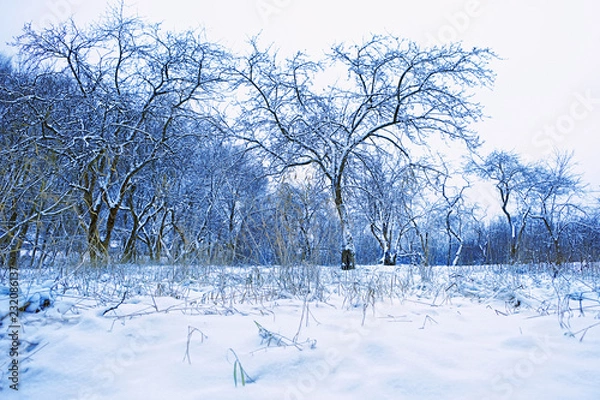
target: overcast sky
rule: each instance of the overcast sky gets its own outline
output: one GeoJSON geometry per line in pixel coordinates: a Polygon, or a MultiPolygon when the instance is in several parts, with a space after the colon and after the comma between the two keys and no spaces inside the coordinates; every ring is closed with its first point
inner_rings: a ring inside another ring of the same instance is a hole
{"type": "MultiPolygon", "coordinates": [[[[529,161],[551,156],[553,149],[574,150],[579,170],[594,190],[600,189],[600,25],[600,2],[593,0],[437,0],[425,1],[381,0],[358,1],[354,0],[181,0],[156,1],[127,0],[130,10],[152,21],[162,21],[168,29],[205,28],[209,39],[223,44],[235,50],[243,48],[247,38],[262,32],[262,37],[284,51],[304,50],[317,55],[337,41],[359,41],[373,33],[388,33],[427,44],[461,41],[467,46],[490,47],[503,59],[492,65],[498,75],[494,90],[481,93],[480,100],[490,118],[476,127],[485,144],[484,151],[496,148],[515,150],[529,161]]],[[[85,23],[97,19],[104,11],[108,0],[0,0],[0,52],[14,52],[5,44],[19,34],[25,22],[30,22],[37,28],[63,21],[73,14],[77,22],[85,23]]]]}

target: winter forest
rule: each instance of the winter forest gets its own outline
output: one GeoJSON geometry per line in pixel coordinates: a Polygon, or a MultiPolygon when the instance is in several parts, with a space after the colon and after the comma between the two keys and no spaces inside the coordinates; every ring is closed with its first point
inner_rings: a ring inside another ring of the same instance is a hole
{"type": "Polygon", "coordinates": [[[488,63],[497,56],[489,49],[465,49],[457,45],[429,48],[388,36],[375,36],[363,43],[335,45],[319,60],[300,53],[285,59],[258,38],[249,43],[245,54],[233,54],[193,32],[167,32],[138,18],[125,17],[116,10],[96,26],[82,27],[67,23],[39,32],[29,28],[15,41],[20,52],[19,63],[4,57],[0,66],[1,150],[0,252],[2,265],[41,266],[48,262],[135,263],[182,263],[230,265],[279,265],[306,263],[354,268],[356,263],[443,265],[598,261],[599,206],[574,171],[570,155],[559,153],[543,162],[527,163],[517,154],[505,151],[479,154],[477,133],[469,125],[483,117],[483,107],[472,99],[475,92],[493,86],[494,74],[488,63]],[[499,212],[480,208],[481,197],[496,202],[499,212]]]}
{"type": "Polygon", "coordinates": [[[210,40],[203,30],[174,30],[129,13],[124,2],[113,4],[91,25],[68,20],[40,29],[28,23],[11,44],[16,55],[0,54],[0,398],[123,399],[365,399],[532,399],[596,398],[600,384],[600,198],[582,176],[574,153],[557,150],[539,160],[506,148],[484,152],[477,125],[488,118],[481,93],[492,94],[502,56],[492,48],[469,47],[458,41],[431,46],[390,34],[369,34],[362,42],[340,41],[319,53],[282,51],[257,33],[239,51],[210,40]]]}

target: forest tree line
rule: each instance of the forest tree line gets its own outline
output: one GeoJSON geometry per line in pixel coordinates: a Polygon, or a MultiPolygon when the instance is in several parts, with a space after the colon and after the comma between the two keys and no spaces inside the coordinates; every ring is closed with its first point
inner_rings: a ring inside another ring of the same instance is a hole
{"type": "Polygon", "coordinates": [[[596,261],[600,256],[600,207],[575,172],[571,156],[559,153],[544,161],[528,163],[517,154],[499,150],[487,155],[479,154],[479,137],[469,127],[482,118],[482,106],[472,99],[476,90],[487,90],[495,78],[489,64],[497,57],[490,49],[464,49],[458,44],[429,48],[388,36],[375,36],[360,44],[338,44],[319,60],[301,53],[285,56],[254,38],[244,54],[235,54],[194,31],[170,32],[114,9],[93,26],[79,27],[72,21],[40,31],[27,26],[14,44],[20,55],[14,58],[0,57],[0,257],[1,266],[39,266],[53,262],[126,263],[280,264],[313,263],[354,268],[356,263],[443,265],[494,263],[596,261]],[[490,217],[479,201],[483,195],[496,201],[497,215],[490,217]],[[459,161],[443,154],[450,146],[459,146],[465,156],[459,161]]]}

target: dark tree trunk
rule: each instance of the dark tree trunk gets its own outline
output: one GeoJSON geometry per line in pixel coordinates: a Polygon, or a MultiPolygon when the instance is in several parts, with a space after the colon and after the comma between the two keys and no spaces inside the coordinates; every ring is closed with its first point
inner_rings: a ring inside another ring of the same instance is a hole
{"type": "Polygon", "coordinates": [[[350,249],[343,249],[342,251],[342,255],[341,266],[342,270],[350,270],[355,269],[355,254],[354,250],[350,249]]]}
{"type": "Polygon", "coordinates": [[[396,254],[391,252],[390,250],[386,250],[384,253],[383,260],[383,265],[388,266],[395,266],[396,264],[396,254]]]}
{"type": "Polygon", "coordinates": [[[29,224],[25,224],[20,227],[18,234],[17,234],[10,252],[8,260],[8,266],[11,268],[18,268],[21,250],[26,238],[29,228],[29,224]]]}
{"type": "Polygon", "coordinates": [[[90,217],[90,222],[88,228],[88,232],[87,236],[88,240],[88,246],[90,257],[90,262],[95,265],[105,259],[105,254],[98,228],[98,210],[91,210],[90,217]]]}
{"type": "Polygon", "coordinates": [[[355,257],[355,249],[352,234],[350,230],[349,217],[342,194],[341,182],[339,179],[333,182],[333,191],[336,209],[340,220],[341,233],[342,237],[342,243],[341,266],[342,270],[352,270],[356,268],[355,257]]]}

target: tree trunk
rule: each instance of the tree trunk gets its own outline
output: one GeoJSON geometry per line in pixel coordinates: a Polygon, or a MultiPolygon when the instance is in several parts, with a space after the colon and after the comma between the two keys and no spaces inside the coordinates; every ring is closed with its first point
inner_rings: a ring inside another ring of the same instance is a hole
{"type": "Polygon", "coordinates": [[[138,238],[138,234],[140,227],[140,219],[139,215],[135,212],[135,205],[133,199],[133,190],[127,200],[132,220],[132,227],[127,240],[125,246],[121,260],[122,263],[127,263],[131,261],[137,262],[136,247],[136,243],[138,238]]]}
{"type": "Polygon", "coordinates": [[[517,262],[517,246],[516,235],[515,226],[514,226],[511,221],[510,227],[510,231],[509,256],[509,260],[510,264],[516,264],[517,262]]]}
{"type": "Polygon", "coordinates": [[[383,260],[383,265],[388,266],[395,266],[396,264],[396,254],[391,252],[390,250],[386,250],[384,253],[383,260]]]}
{"type": "Polygon", "coordinates": [[[392,237],[391,230],[388,224],[384,223],[383,226],[384,251],[383,258],[383,265],[388,266],[392,266],[396,265],[396,253],[392,249],[392,237]]]}
{"type": "Polygon", "coordinates": [[[509,193],[500,192],[502,200],[502,211],[505,215],[510,233],[509,246],[509,264],[516,264],[517,251],[516,238],[516,232],[514,222],[512,216],[508,210],[509,193]]]}
{"type": "Polygon", "coordinates": [[[457,266],[461,256],[463,248],[463,243],[461,240],[459,243],[459,246],[455,254],[454,258],[452,262],[452,266],[457,266]]]}
{"type": "Polygon", "coordinates": [[[0,237],[0,250],[1,264],[8,263],[5,265],[10,265],[13,261],[12,256],[13,258],[12,251],[13,246],[14,234],[13,229],[15,229],[18,214],[15,210],[16,197],[13,201],[13,211],[8,221],[7,228],[8,232],[0,237]]]}
{"type": "Polygon", "coordinates": [[[342,239],[341,248],[341,266],[342,270],[350,270],[355,269],[355,248],[352,234],[350,228],[349,216],[342,196],[341,181],[336,181],[333,185],[335,203],[340,221],[342,239]]]}
{"type": "Polygon", "coordinates": [[[102,262],[106,260],[107,253],[104,248],[102,242],[98,228],[99,217],[98,216],[99,212],[96,210],[90,210],[90,221],[87,234],[89,254],[90,254],[90,262],[94,265],[102,262]]]}
{"type": "Polygon", "coordinates": [[[375,223],[371,223],[371,231],[373,235],[377,241],[380,247],[383,254],[380,261],[383,265],[390,266],[396,265],[396,253],[392,251],[392,239],[389,227],[386,223],[382,223],[382,228],[378,228],[375,223]]]}
{"type": "Polygon", "coordinates": [[[29,224],[24,224],[20,227],[15,239],[14,237],[12,248],[11,248],[8,260],[8,266],[11,268],[18,268],[21,250],[26,238],[29,228],[29,224]]]}
{"type": "Polygon", "coordinates": [[[102,241],[102,248],[107,257],[106,258],[108,261],[109,248],[110,248],[112,236],[120,207],[120,203],[116,205],[109,208],[108,213],[106,224],[106,230],[104,239],[102,241]]]}
{"type": "Polygon", "coordinates": [[[130,233],[125,246],[121,260],[122,263],[127,263],[133,260],[135,262],[137,261],[136,250],[136,243],[138,234],[139,226],[139,219],[137,215],[132,211],[132,220],[133,218],[132,227],[130,233]]]}
{"type": "Polygon", "coordinates": [[[162,256],[163,242],[164,233],[167,226],[167,220],[170,211],[165,206],[163,215],[161,219],[161,223],[159,228],[155,246],[154,247],[154,254],[152,258],[153,261],[160,261],[162,256]]]}

